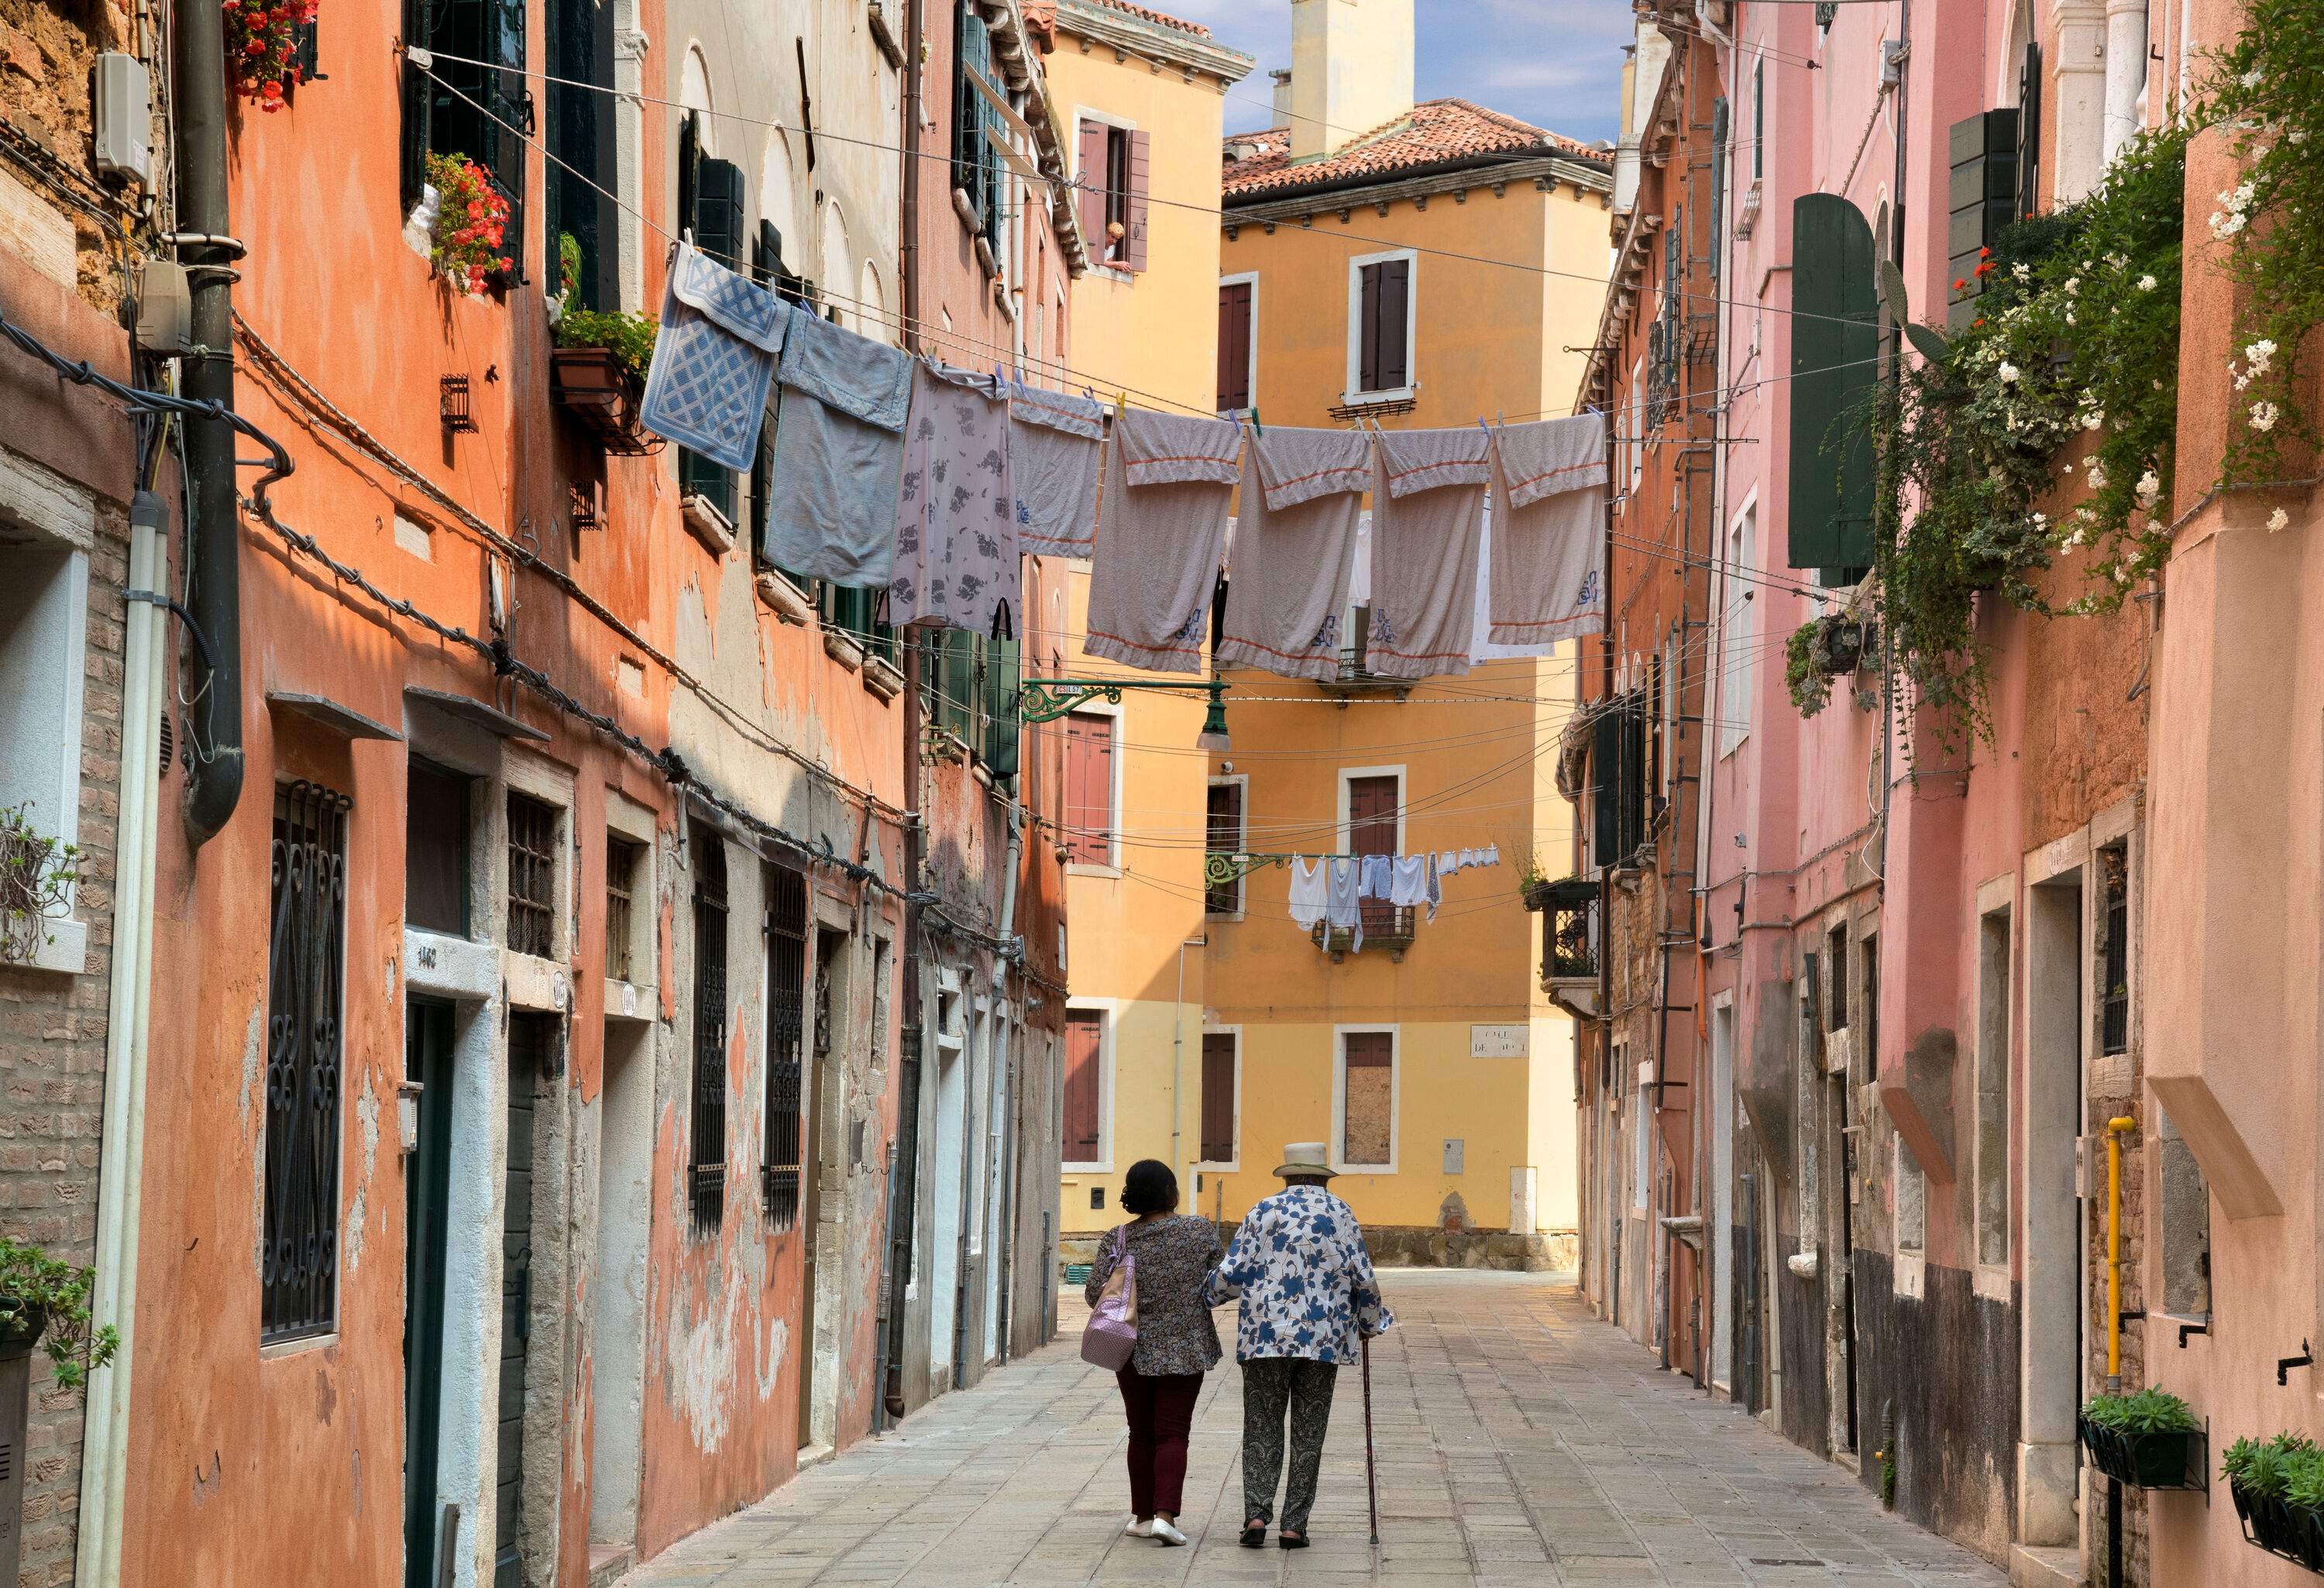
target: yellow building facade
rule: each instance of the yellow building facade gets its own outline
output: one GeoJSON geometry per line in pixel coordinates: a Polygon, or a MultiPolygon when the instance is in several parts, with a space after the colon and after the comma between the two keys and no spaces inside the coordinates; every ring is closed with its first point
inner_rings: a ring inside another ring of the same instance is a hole
{"type": "MultiPolygon", "coordinates": [[[[1205,713],[1200,696],[1131,691],[1116,706],[1097,702],[1028,732],[1065,736],[1072,762],[1065,833],[1044,835],[1067,852],[1067,1090],[1061,1221],[1069,1255],[1081,1248],[1074,1239],[1113,1225],[1121,1172],[1143,1157],[1189,1165],[1199,1106],[1200,1055],[1205,1008],[1203,819],[1210,764],[1195,743],[1205,713]]],[[[1252,69],[1252,59],[1219,45],[1203,27],[1111,0],[1054,0],[1055,46],[1043,63],[1069,148],[1095,267],[1072,283],[1068,383],[1139,406],[1206,410],[1213,401],[1215,299],[1222,237],[1215,220],[1224,91],[1252,69]]],[[[1083,652],[1089,568],[1077,564],[1050,613],[1028,615],[1028,676],[1162,681],[1083,652]]]]}
{"type": "MultiPolygon", "coordinates": [[[[1250,854],[1350,853],[1351,823],[1390,811],[1397,853],[1489,850],[1499,862],[1450,877],[1438,914],[1371,934],[1360,952],[1330,951],[1288,920],[1288,867],[1259,863],[1204,923],[1209,1083],[1233,1088],[1231,1157],[1205,1163],[1200,1210],[1231,1221],[1279,1185],[1271,1173],[1285,1142],[1325,1140],[1341,1174],[1336,1182],[1388,1260],[1570,1268],[1576,1246],[1575,1085],[1570,1023],[1541,991],[1539,928],[1520,901],[1528,859],[1560,875],[1571,853],[1570,809],[1550,784],[1554,759],[1593,638],[1404,691],[1370,678],[1351,651],[1339,681],[1320,685],[1237,671],[1228,698],[1236,751],[1213,759],[1213,781],[1235,785],[1242,832],[1220,846],[1250,854]]],[[[1272,425],[1432,428],[1563,416],[1572,411],[1606,276],[1610,155],[1461,100],[1412,101],[1410,5],[1294,0],[1294,69],[1276,74],[1277,126],[1223,140],[1218,402],[1272,425]]],[[[1224,1111],[1213,1096],[1207,1151],[1228,1146],[1224,1111]]]]}

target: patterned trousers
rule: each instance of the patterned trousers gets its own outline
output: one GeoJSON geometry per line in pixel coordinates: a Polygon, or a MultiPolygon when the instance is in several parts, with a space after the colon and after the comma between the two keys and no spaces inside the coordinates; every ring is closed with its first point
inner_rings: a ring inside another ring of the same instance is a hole
{"type": "Polygon", "coordinates": [[[1314,1500],[1322,1453],[1330,1416],[1337,1365],[1300,1358],[1257,1358],[1243,1362],[1244,1426],[1242,1454],[1246,1519],[1273,1520],[1276,1488],[1284,1466],[1287,1413],[1289,1468],[1280,1527],[1304,1535],[1314,1500]]]}

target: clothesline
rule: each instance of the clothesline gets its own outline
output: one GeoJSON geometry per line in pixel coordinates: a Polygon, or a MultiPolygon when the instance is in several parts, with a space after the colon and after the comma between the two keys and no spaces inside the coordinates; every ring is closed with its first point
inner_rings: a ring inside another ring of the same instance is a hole
{"type": "MultiPolygon", "coordinates": [[[[1294,925],[1312,934],[1320,925],[1319,946],[1332,947],[1335,933],[1346,932],[1351,951],[1361,950],[1365,931],[1363,904],[1386,903],[1397,909],[1424,909],[1432,922],[1443,900],[1443,879],[1462,870],[1500,863],[1497,845],[1484,847],[1406,854],[1327,854],[1314,857],[1289,856],[1288,917],[1294,925]]],[[[1213,857],[1206,861],[1206,882],[1214,888],[1230,885],[1237,876],[1211,877],[1213,857]]]]}

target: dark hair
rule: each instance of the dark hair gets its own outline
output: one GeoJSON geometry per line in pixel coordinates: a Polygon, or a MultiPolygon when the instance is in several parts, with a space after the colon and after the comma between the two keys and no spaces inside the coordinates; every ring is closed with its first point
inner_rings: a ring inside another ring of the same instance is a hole
{"type": "Polygon", "coordinates": [[[1179,1201],[1178,1184],[1170,1166],[1151,1159],[1136,1161],[1126,1172],[1120,1204],[1123,1211],[1134,1214],[1165,1212],[1176,1207],[1179,1201]]]}

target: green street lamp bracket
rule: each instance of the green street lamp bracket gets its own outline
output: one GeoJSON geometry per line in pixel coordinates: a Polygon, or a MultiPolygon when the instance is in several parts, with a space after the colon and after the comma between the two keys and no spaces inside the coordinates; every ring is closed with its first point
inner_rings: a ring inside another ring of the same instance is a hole
{"type": "Polygon", "coordinates": [[[1020,718],[1028,725],[1050,722],[1092,701],[1102,700],[1109,704],[1120,704],[1125,692],[1207,692],[1215,710],[1227,686],[1225,680],[1150,680],[1066,678],[1021,679],[1019,703],[1020,718]]]}

